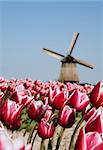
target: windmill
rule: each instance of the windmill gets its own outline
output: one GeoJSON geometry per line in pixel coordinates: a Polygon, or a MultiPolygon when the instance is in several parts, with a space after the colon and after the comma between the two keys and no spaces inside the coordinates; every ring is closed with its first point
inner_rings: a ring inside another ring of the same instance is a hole
{"type": "Polygon", "coordinates": [[[49,55],[56,58],[57,60],[58,58],[61,62],[61,68],[59,80],[63,82],[68,82],[66,81],[75,82],[79,82],[79,78],[77,70],[77,64],[79,64],[89,68],[93,69],[93,64],[88,63],[80,59],[76,58],[71,55],[73,51],[75,44],[79,35],[79,33],[77,32],[75,32],[72,39],[70,46],[67,50],[68,50],[68,54],[65,56],[56,52],[53,51],[46,48],[43,48],[43,51],[49,55]]]}

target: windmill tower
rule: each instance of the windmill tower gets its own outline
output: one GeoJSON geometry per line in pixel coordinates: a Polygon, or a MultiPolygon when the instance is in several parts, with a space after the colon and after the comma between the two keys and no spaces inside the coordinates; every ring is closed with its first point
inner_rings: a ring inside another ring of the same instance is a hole
{"type": "Polygon", "coordinates": [[[93,69],[93,64],[88,63],[80,59],[76,58],[71,55],[73,51],[75,44],[79,35],[79,33],[75,32],[72,39],[70,46],[68,49],[68,53],[67,56],[65,56],[63,55],[53,51],[46,48],[43,48],[43,51],[49,55],[56,58],[57,60],[58,58],[61,62],[61,68],[59,80],[63,82],[79,82],[79,78],[77,70],[77,64],[79,64],[89,68],[93,69]]]}

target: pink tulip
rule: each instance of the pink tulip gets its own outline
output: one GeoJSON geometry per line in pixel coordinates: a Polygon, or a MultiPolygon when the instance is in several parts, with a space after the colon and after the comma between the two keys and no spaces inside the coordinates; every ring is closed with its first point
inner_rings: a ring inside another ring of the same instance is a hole
{"type": "Polygon", "coordinates": [[[75,149],[76,150],[102,150],[97,148],[101,147],[102,144],[103,146],[103,142],[101,138],[101,137],[98,132],[91,132],[85,133],[85,128],[84,127],[80,129],[79,135],[76,142],[75,149]]]}
{"type": "Polygon", "coordinates": [[[4,122],[12,128],[19,128],[21,124],[20,122],[20,118],[19,120],[22,111],[32,100],[33,98],[32,97],[24,104],[20,105],[16,104],[17,103],[13,101],[8,99],[4,102],[1,108],[1,118],[3,122],[4,122]]]}
{"type": "Polygon", "coordinates": [[[23,100],[24,101],[25,100],[26,102],[27,98],[27,95],[23,96],[21,95],[16,91],[12,94],[11,99],[13,100],[17,103],[21,104],[23,100]]]}
{"type": "Polygon", "coordinates": [[[87,121],[89,120],[92,115],[97,111],[95,110],[97,109],[93,108],[88,112],[84,112],[83,116],[84,114],[84,120],[87,121]]]}
{"type": "Polygon", "coordinates": [[[2,82],[4,83],[0,83],[0,89],[3,93],[7,88],[7,82],[2,82]]]}
{"type": "Polygon", "coordinates": [[[86,109],[86,107],[89,103],[90,102],[88,97],[86,93],[82,93],[77,89],[72,93],[72,97],[71,95],[68,101],[69,105],[74,108],[76,108],[77,111],[80,110],[78,111],[82,111],[86,109]]]}
{"type": "Polygon", "coordinates": [[[65,105],[67,101],[68,93],[67,91],[62,91],[62,92],[57,89],[53,91],[52,90],[50,87],[49,103],[53,108],[60,109],[65,105]]]}
{"type": "Polygon", "coordinates": [[[30,95],[31,97],[31,94],[29,90],[25,90],[24,86],[22,85],[17,86],[15,87],[15,91],[13,91],[11,95],[11,99],[15,101],[17,103],[22,104],[26,102],[28,99],[30,95]]]}
{"type": "Polygon", "coordinates": [[[18,138],[13,140],[14,150],[32,150],[30,143],[29,145],[26,145],[24,140],[23,137],[18,137],[18,138]]]}
{"type": "Polygon", "coordinates": [[[9,135],[7,133],[3,128],[0,128],[0,150],[14,150],[14,148],[12,140],[11,140],[9,135]]]}
{"type": "Polygon", "coordinates": [[[4,128],[0,128],[0,150],[31,150],[31,145],[25,145],[24,139],[22,138],[20,138],[13,140],[11,138],[8,134],[6,130],[4,128]]]}
{"type": "Polygon", "coordinates": [[[69,82],[67,83],[66,84],[66,85],[70,94],[74,91],[75,88],[73,84],[69,82]]]}
{"type": "Polygon", "coordinates": [[[95,131],[101,134],[103,134],[103,108],[101,107],[99,108],[98,108],[88,120],[86,124],[86,128],[85,126],[86,132],[95,131]]]}
{"type": "Polygon", "coordinates": [[[103,106],[103,81],[100,81],[94,88],[91,93],[90,96],[91,102],[92,102],[94,106],[98,108],[98,107],[103,106]]]}
{"type": "Polygon", "coordinates": [[[17,102],[12,101],[8,99],[9,100],[6,100],[2,106],[1,111],[1,117],[2,121],[9,125],[11,125],[15,124],[18,120],[18,118],[19,118],[23,108],[22,104],[21,106],[19,106],[15,103],[17,102]]]}
{"type": "Polygon", "coordinates": [[[48,106],[44,116],[43,118],[47,121],[49,121],[51,118],[52,114],[52,110],[53,110],[51,106],[48,106]]]}
{"type": "Polygon", "coordinates": [[[74,125],[75,119],[75,109],[70,108],[68,105],[65,105],[59,112],[58,122],[61,126],[65,128],[68,127],[72,127],[73,123],[74,125]]]}
{"type": "Polygon", "coordinates": [[[53,137],[54,131],[54,127],[53,123],[49,123],[44,119],[43,118],[39,124],[38,129],[38,134],[41,138],[45,139],[53,137]]]}
{"type": "Polygon", "coordinates": [[[35,100],[29,105],[28,110],[28,114],[30,118],[35,120],[36,121],[40,121],[40,119],[44,116],[46,109],[46,105],[44,105],[42,101],[35,101],[35,100]]]}

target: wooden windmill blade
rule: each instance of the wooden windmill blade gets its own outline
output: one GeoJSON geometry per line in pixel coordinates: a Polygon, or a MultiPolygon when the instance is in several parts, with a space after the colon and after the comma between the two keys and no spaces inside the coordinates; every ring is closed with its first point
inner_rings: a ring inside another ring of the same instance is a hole
{"type": "Polygon", "coordinates": [[[83,60],[76,58],[74,58],[73,61],[74,62],[84,66],[89,68],[93,69],[94,65],[83,60]]]}
{"type": "Polygon", "coordinates": [[[43,51],[47,54],[51,56],[56,58],[57,59],[62,60],[65,56],[56,52],[53,51],[46,48],[43,48],[43,51]]]}
{"type": "Polygon", "coordinates": [[[75,32],[72,39],[70,46],[68,49],[68,55],[71,55],[72,52],[76,42],[79,35],[79,33],[77,32],[75,32]]]}

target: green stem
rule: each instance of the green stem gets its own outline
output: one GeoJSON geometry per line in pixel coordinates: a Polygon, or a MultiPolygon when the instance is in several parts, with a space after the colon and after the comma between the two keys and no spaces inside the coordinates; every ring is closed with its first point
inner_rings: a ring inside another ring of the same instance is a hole
{"type": "Polygon", "coordinates": [[[27,132],[26,128],[23,134],[23,136],[25,136],[27,132]]]}
{"type": "Polygon", "coordinates": [[[69,146],[69,150],[72,150],[74,142],[74,139],[77,132],[82,123],[84,119],[83,116],[78,122],[75,128],[71,137],[70,145],[69,146]]]}
{"type": "Polygon", "coordinates": [[[35,125],[33,127],[27,140],[27,144],[31,143],[32,137],[36,127],[38,123],[35,123],[35,125]]]}
{"type": "Polygon", "coordinates": [[[56,149],[54,150],[58,150],[63,136],[63,134],[65,130],[66,129],[62,127],[59,135],[57,140],[56,149]]]}
{"type": "Polygon", "coordinates": [[[40,146],[40,150],[45,150],[44,139],[42,139],[41,142],[40,146]]]}
{"type": "MultiPolygon", "coordinates": [[[[26,128],[23,134],[23,136],[25,136],[27,132],[27,128],[26,128]]],[[[32,124],[32,120],[31,119],[30,124],[32,124]]],[[[22,124],[24,122],[25,124],[25,120],[23,122],[22,120],[22,124]]]]}
{"type": "Polygon", "coordinates": [[[52,150],[53,144],[53,138],[49,139],[47,150],[52,150]]]}
{"type": "Polygon", "coordinates": [[[37,135],[37,131],[34,137],[31,145],[32,145],[32,149],[33,149],[33,145],[36,137],[37,135]]]}

